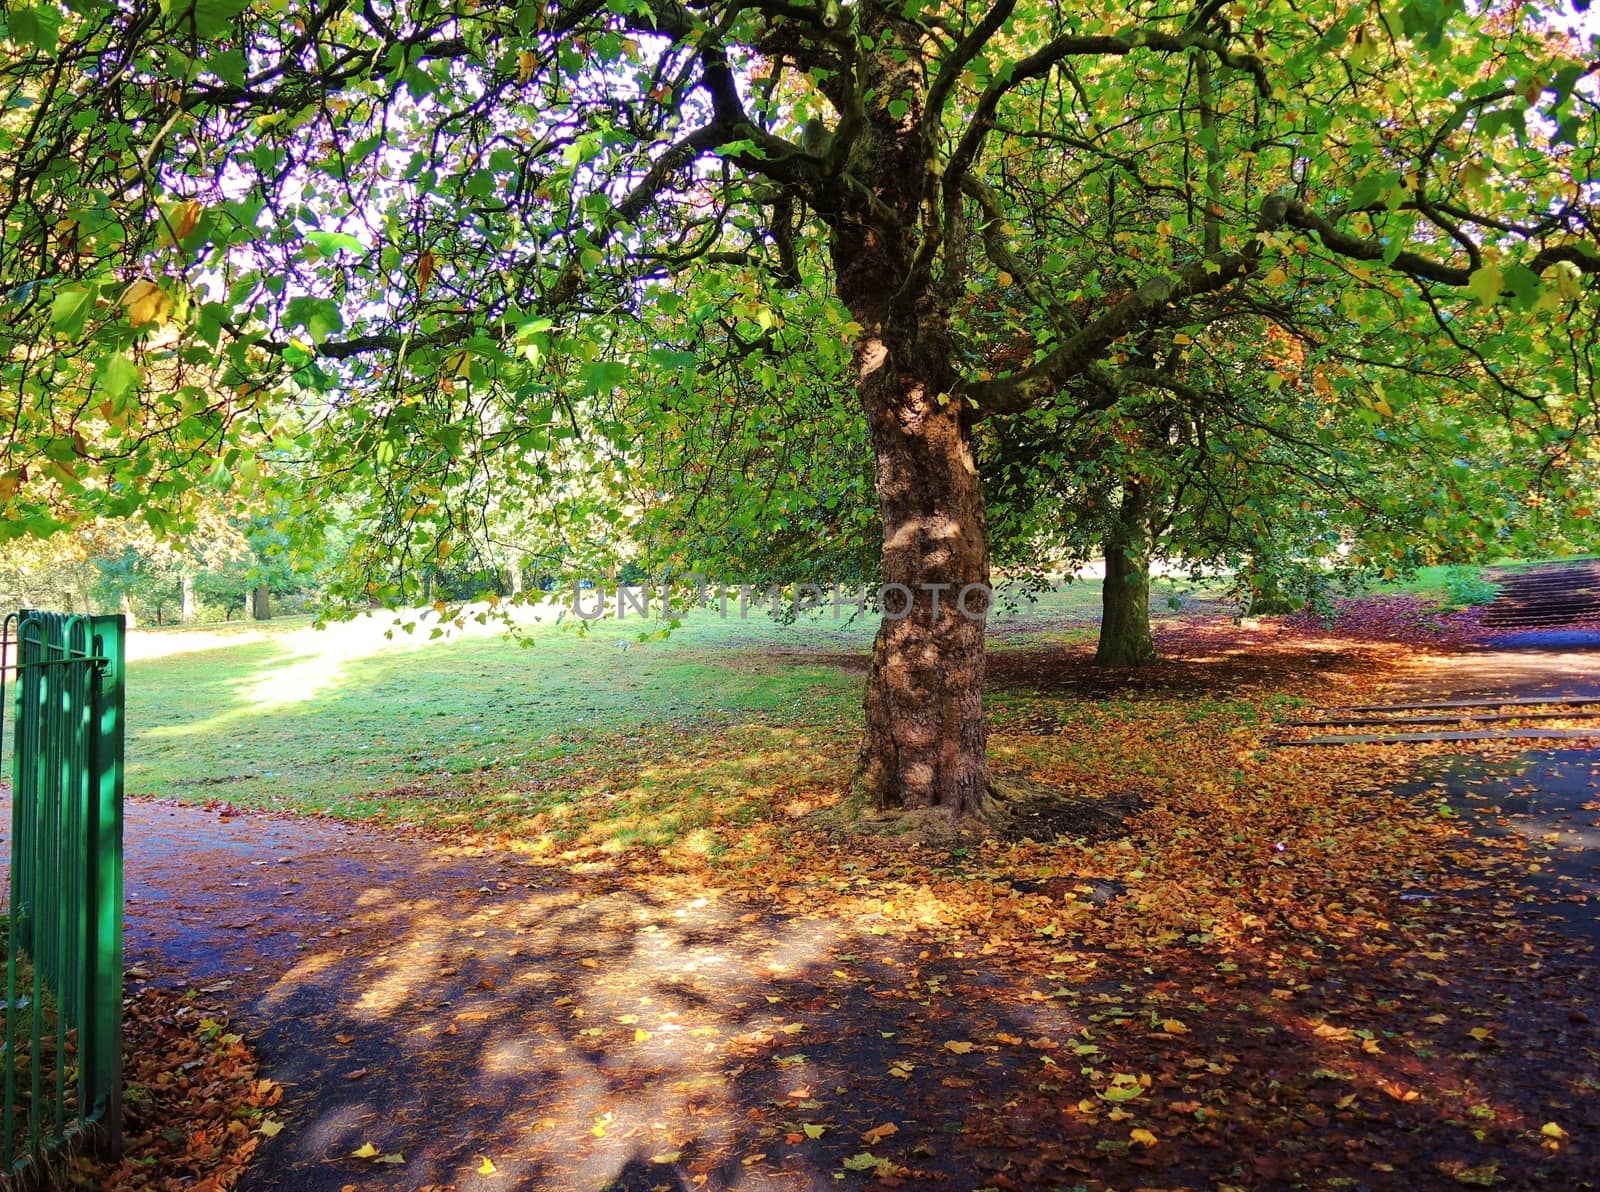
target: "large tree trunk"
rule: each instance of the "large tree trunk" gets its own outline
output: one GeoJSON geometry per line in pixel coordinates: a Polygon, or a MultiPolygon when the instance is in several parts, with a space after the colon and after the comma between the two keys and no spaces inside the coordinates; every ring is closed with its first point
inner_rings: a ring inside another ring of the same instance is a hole
{"type": "Polygon", "coordinates": [[[849,158],[849,184],[835,192],[841,207],[828,214],[838,294],[860,327],[853,354],[856,395],[869,423],[876,459],[876,484],[883,525],[882,620],[873,651],[864,703],[865,727],[853,791],[876,811],[935,812],[946,822],[988,820],[991,807],[982,698],[985,668],[984,637],[989,601],[988,545],[982,494],[972,454],[967,406],[958,396],[951,338],[951,309],[964,292],[965,226],[958,221],[944,230],[944,274],[930,268],[923,214],[939,175],[919,122],[927,80],[920,67],[923,27],[899,17],[897,6],[860,5],[857,18],[879,45],[867,64],[867,86],[884,101],[871,107],[849,158]]]}
{"type": "Polygon", "coordinates": [[[508,568],[510,585],[510,595],[514,598],[522,596],[524,590],[523,573],[524,559],[521,551],[513,551],[510,555],[508,568]]]}
{"type": "Polygon", "coordinates": [[[180,622],[186,625],[194,620],[197,610],[197,605],[194,581],[194,576],[186,571],[180,576],[180,622]]]}
{"type": "Polygon", "coordinates": [[[269,586],[265,583],[258,583],[251,592],[250,609],[252,618],[257,621],[271,620],[270,595],[269,586]]]}
{"type": "Polygon", "coordinates": [[[1149,494],[1139,483],[1127,483],[1117,519],[1104,542],[1103,613],[1095,664],[1107,667],[1133,667],[1147,665],[1157,660],[1149,619],[1149,577],[1150,523],[1149,494]]]}
{"type": "Polygon", "coordinates": [[[879,810],[940,808],[956,819],[984,816],[989,804],[982,697],[985,668],[985,630],[989,601],[988,547],[982,497],[965,426],[953,405],[938,406],[936,389],[912,383],[898,393],[892,377],[882,386],[862,385],[877,455],[877,487],[883,521],[882,620],[875,642],[865,697],[865,733],[855,782],[879,810]]]}

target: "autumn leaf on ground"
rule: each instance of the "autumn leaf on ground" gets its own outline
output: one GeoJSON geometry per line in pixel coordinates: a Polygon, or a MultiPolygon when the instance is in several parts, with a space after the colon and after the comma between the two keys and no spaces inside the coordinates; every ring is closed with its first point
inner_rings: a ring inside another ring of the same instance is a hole
{"type": "Polygon", "coordinates": [[[886,1138],[898,1133],[899,1127],[894,1123],[885,1123],[863,1132],[862,1138],[869,1146],[874,1145],[886,1138]]]}
{"type": "Polygon", "coordinates": [[[1130,1138],[1132,1142],[1147,1148],[1155,1145],[1158,1141],[1157,1136],[1147,1129],[1141,1128],[1135,1128],[1130,1133],[1130,1138]]]}
{"type": "Polygon", "coordinates": [[[853,1171],[875,1171],[881,1176],[892,1175],[896,1166],[892,1160],[874,1156],[868,1152],[863,1152],[842,1161],[843,1168],[853,1171]]]}
{"type": "Polygon", "coordinates": [[[975,1046],[972,1042],[951,1040],[943,1044],[944,1049],[958,1055],[964,1055],[973,1051],[975,1046]]]}
{"type": "Polygon", "coordinates": [[[492,1175],[497,1174],[497,1168],[490,1158],[484,1156],[479,1166],[475,1169],[476,1174],[485,1175],[492,1175]]]}
{"type": "Polygon", "coordinates": [[[1105,1090],[1096,1094],[1103,1100],[1115,1103],[1126,1102],[1141,1096],[1145,1090],[1145,1083],[1140,1077],[1118,1073],[1113,1076],[1111,1085],[1105,1090]]]}
{"type": "Polygon", "coordinates": [[[257,1125],[256,1132],[268,1138],[276,1137],[284,1128],[284,1123],[267,1117],[257,1125]]]}

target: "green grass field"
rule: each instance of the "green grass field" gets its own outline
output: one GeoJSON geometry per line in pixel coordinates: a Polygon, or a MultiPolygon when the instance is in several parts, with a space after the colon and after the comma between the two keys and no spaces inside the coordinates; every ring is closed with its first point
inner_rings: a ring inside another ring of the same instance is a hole
{"type": "MultiPolygon", "coordinates": [[[[638,640],[660,624],[635,617],[591,623],[581,635],[571,622],[531,626],[522,642],[485,627],[433,641],[426,619],[412,634],[396,630],[390,613],[317,630],[304,620],[186,630],[141,631],[134,636],[129,676],[128,791],[135,794],[364,816],[471,783],[475,790],[520,787],[532,773],[547,775],[604,759],[617,743],[751,724],[853,730],[863,674],[828,659],[869,650],[876,620],[823,613],[785,626],[755,611],[740,619],[736,603],[725,618],[710,610],[693,613],[669,636],[638,640]]],[[[1099,585],[1081,581],[995,617],[998,649],[1091,635],[1099,585]]],[[[1151,606],[1158,617],[1171,610],[1169,599],[1194,595],[1190,585],[1158,585],[1151,606]]]]}

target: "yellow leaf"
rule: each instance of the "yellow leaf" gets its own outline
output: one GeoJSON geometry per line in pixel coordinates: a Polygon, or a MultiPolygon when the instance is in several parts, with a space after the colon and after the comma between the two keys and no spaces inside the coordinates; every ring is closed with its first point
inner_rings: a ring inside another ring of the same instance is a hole
{"type": "Polygon", "coordinates": [[[1362,1043],[1362,1052],[1375,1055],[1383,1053],[1380,1045],[1373,1039],[1365,1039],[1362,1043]]]}
{"type": "Polygon", "coordinates": [[[1469,1030],[1469,1035],[1476,1040],[1483,1042],[1489,1041],[1493,1037],[1493,1033],[1490,1029],[1482,1027],[1474,1027],[1469,1030]]]}
{"type": "Polygon", "coordinates": [[[497,1173],[497,1169],[495,1165],[488,1157],[484,1157],[480,1165],[476,1169],[476,1173],[482,1175],[492,1175],[497,1173]]]}
{"type": "Polygon", "coordinates": [[[1485,265],[1471,272],[1468,281],[1468,288],[1484,305],[1491,305],[1498,300],[1503,286],[1503,273],[1497,266],[1485,265]]]}
{"type": "Polygon", "coordinates": [[[534,73],[537,67],[537,55],[531,50],[522,50],[518,58],[518,84],[525,84],[534,73]]]}
{"type": "Polygon", "coordinates": [[[649,1157],[648,1162],[652,1164],[664,1165],[668,1165],[676,1163],[681,1159],[681,1151],[670,1151],[651,1156],[649,1157]]]}
{"type": "Polygon", "coordinates": [[[1162,1030],[1169,1034],[1183,1034],[1188,1033],[1188,1029],[1186,1025],[1179,1020],[1173,1019],[1166,1019],[1161,1024],[1162,1030]]]}
{"type": "Polygon", "coordinates": [[[805,1024],[797,1023],[785,1024],[780,1028],[783,1033],[790,1035],[795,1035],[800,1033],[805,1030],[805,1024]]]}
{"type": "Polygon", "coordinates": [[[1152,1132],[1143,1128],[1136,1128],[1130,1132],[1130,1138],[1132,1142],[1148,1148],[1154,1146],[1158,1140],[1152,1132]]]}
{"type": "Polygon", "coordinates": [[[1023,1041],[1020,1036],[999,1032],[995,1037],[998,1042],[1009,1045],[1020,1045],[1023,1041]]]}
{"type": "Polygon", "coordinates": [[[964,1055],[974,1051],[974,1044],[966,1041],[959,1041],[951,1040],[944,1043],[944,1049],[958,1055],[964,1055]]]}
{"type": "Polygon", "coordinates": [[[1423,1021],[1432,1025],[1442,1025],[1448,1021],[1448,1016],[1444,1014],[1436,1014],[1425,1017],[1423,1021]]]}
{"type": "Polygon", "coordinates": [[[1002,270],[997,276],[997,284],[1003,288],[1011,285],[1014,279],[1010,273],[1002,270]]]}
{"type": "Polygon", "coordinates": [[[1558,1123],[1548,1122],[1541,1126],[1540,1134],[1545,1137],[1560,1141],[1566,1141],[1570,1136],[1558,1123]]]}
{"type": "Polygon", "coordinates": [[[167,223],[167,231],[174,243],[182,241],[194,231],[203,208],[197,200],[190,200],[176,205],[168,214],[167,223]]]}
{"type": "Polygon", "coordinates": [[[1281,268],[1273,268],[1264,276],[1263,281],[1267,286],[1276,287],[1280,287],[1286,285],[1289,279],[1285,271],[1281,268]]]}
{"type": "Polygon", "coordinates": [[[359,1147],[351,1152],[352,1157],[371,1159],[378,1157],[380,1152],[374,1145],[369,1142],[365,1142],[359,1147]]]}
{"type": "Polygon", "coordinates": [[[435,271],[436,261],[433,252],[425,250],[420,255],[417,262],[416,275],[417,286],[419,295],[425,293],[435,271]]]}
{"type": "Polygon", "coordinates": [[[123,294],[121,301],[128,314],[130,323],[136,327],[152,323],[164,323],[173,310],[173,300],[162,288],[152,281],[141,279],[130,284],[123,294]]]}
{"type": "Polygon", "coordinates": [[[875,1145],[884,1139],[898,1133],[898,1126],[894,1123],[885,1123],[867,1130],[862,1136],[863,1140],[870,1146],[875,1145]]]}
{"type": "Polygon", "coordinates": [[[639,1043],[647,1040],[651,1038],[651,1033],[641,1028],[636,1028],[634,1035],[634,1042],[639,1043]]]}
{"type": "Polygon", "coordinates": [[[1173,336],[1173,342],[1178,345],[1185,345],[1192,344],[1194,341],[1192,336],[1182,333],[1173,336]]]}
{"type": "Polygon", "coordinates": [[[256,1128],[256,1132],[268,1138],[276,1137],[284,1128],[284,1123],[267,1117],[261,1121],[256,1128]]]}
{"type": "Polygon", "coordinates": [[[814,1140],[822,1137],[828,1127],[820,1124],[802,1123],[802,1129],[806,1137],[814,1140]]]}

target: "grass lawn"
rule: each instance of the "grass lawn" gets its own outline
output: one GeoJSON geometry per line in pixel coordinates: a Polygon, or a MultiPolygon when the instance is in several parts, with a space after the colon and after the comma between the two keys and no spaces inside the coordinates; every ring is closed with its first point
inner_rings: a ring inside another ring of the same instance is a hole
{"type": "MultiPolygon", "coordinates": [[[[735,730],[801,752],[826,748],[830,762],[851,748],[859,714],[863,658],[870,648],[876,620],[824,613],[784,625],[754,611],[742,619],[734,602],[725,618],[713,610],[695,612],[669,636],[642,636],[660,624],[633,617],[592,623],[580,634],[574,622],[529,624],[518,641],[485,626],[433,640],[427,618],[408,634],[386,613],[319,630],[303,619],[211,628],[139,631],[130,645],[127,787],[130,793],[364,818],[475,822],[535,811],[606,784],[622,762],[656,763],[647,785],[705,787],[715,775],[673,771],[657,754],[681,749],[684,739],[735,730]]],[[[1082,580],[999,612],[994,621],[995,649],[1023,649],[1093,639],[1099,583],[1082,580]]],[[[1151,604],[1157,618],[1195,604],[1193,584],[1158,582],[1151,604]]],[[[991,706],[999,717],[1017,700],[1002,695],[991,706]]],[[[682,791],[665,790],[660,801],[671,803],[682,791]]]]}

